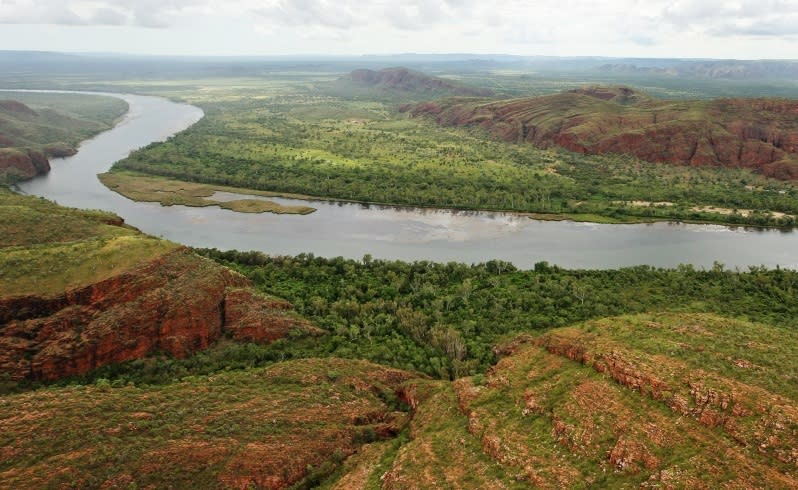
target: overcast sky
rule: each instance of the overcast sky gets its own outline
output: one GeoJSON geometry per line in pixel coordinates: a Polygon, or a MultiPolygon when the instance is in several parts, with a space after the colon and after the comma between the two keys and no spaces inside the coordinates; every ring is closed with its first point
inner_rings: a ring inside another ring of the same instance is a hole
{"type": "Polygon", "coordinates": [[[798,58],[798,0],[751,0],[731,1],[697,0],[674,1],[608,0],[599,3],[582,0],[517,1],[513,0],[379,0],[368,2],[349,0],[0,0],[0,50],[92,51],[149,54],[206,55],[353,54],[424,53],[501,53],[527,55],[581,55],[661,57],[706,57],[747,59],[798,58]]]}

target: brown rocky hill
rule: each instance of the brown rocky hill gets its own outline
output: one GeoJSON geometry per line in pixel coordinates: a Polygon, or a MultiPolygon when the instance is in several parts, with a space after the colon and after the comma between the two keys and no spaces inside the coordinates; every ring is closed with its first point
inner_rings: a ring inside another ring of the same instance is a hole
{"type": "Polygon", "coordinates": [[[798,101],[775,99],[720,99],[708,101],[669,101],[654,99],[641,92],[623,87],[589,87],[547,96],[499,101],[450,100],[424,103],[402,108],[415,116],[429,116],[442,125],[483,127],[494,137],[507,141],[533,144],[540,147],[560,147],[583,154],[629,154],[648,161],[682,165],[748,168],[779,179],[798,179],[798,101]]]}
{"type": "Polygon", "coordinates": [[[369,446],[384,444],[405,426],[409,415],[390,402],[399,386],[415,374],[356,360],[326,359],[303,359],[274,364],[265,368],[232,371],[160,385],[111,387],[106,385],[44,389],[0,398],[0,487],[14,489],[69,488],[92,489],[134,488],[215,489],[261,489],[314,488],[352,454],[370,452],[369,446]]]}
{"type": "Polygon", "coordinates": [[[50,171],[50,163],[46,154],[37,150],[10,148],[0,148],[0,176],[5,175],[8,180],[13,181],[29,179],[37,175],[44,174],[50,171]]]}
{"type": "Polygon", "coordinates": [[[446,96],[488,96],[492,94],[491,90],[472,87],[442,78],[430,76],[420,72],[401,67],[383,69],[378,71],[366,69],[355,70],[339,80],[339,86],[347,85],[354,89],[358,88],[375,90],[389,93],[394,92],[414,93],[423,95],[446,96]]]}
{"type": "MultiPolygon", "coordinates": [[[[428,382],[415,382],[415,415],[411,425],[411,441],[400,448],[389,470],[382,478],[383,488],[698,488],[703,489],[798,488],[798,393],[792,360],[798,345],[793,331],[702,314],[673,314],[669,313],[608,318],[552,331],[539,337],[521,337],[497,350],[503,358],[483,377],[461,378],[450,385],[430,389],[428,382]]],[[[414,398],[407,384],[404,391],[414,398]]]]}
{"type": "Polygon", "coordinates": [[[310,333],[316,330],[306,321],[291,313],[291,303],[262,297],[253,292],[246,278],[184,249],[178,249],[116,276],[54,296],[23,295],[0,298],[0,372],[12,379],[52,380],[67,376],[84,374],[103,365],[141,358],[156,352],[182,357],[206,348],[224,336],[237,340],[267,343],[285,337],[293,328],[310,333]]]}
{"type": "Polygon", "coordinates": [[[0,375],[13,381],[30,380],[49,380],[86,373],[103,365],[141,358],[156,352],[182,357],[207,347],[221,338],[267,343],[284,337],[293,329],[312,335],[317,329],[291,311],[291,305],[285,301],[263,297],[254,292],[245,277],[172,243],[146,236],[124,225],[123,220],[109,214],[68,209],[43,200],[0,190],[0,375]]]}

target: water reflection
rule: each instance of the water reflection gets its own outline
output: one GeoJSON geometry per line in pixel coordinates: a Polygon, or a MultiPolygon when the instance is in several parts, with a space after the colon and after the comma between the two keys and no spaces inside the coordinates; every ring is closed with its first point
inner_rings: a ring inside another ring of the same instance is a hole
{"type": "MultiPolygon", "coordinates": [[[[521,215],[500,212],[452,211],[429,208],[387,206],[372,204],[278,198],[267,198],[285,205],[309,205],[318,210],[306,216],[238,213],[216,207],[194,208],[181,206],[163,207],[156,203],[136,203],[110,191],[99,183],[96,176],[133,150],[155,141],[160,141],[194,123],[202,117],[202,110],[160,98],[122,94],[131,111],[117,127],[84,143],[76,156],[53,160],[50,174],[19,185],[24,192],[49,198],[68,206],[103,209],[117,213],[129,223],[149,233],[192,246],[261,251],[277,255],[294,255],[305,252],[328,257],[341,256],[358,259],[367,254],[384,259],[450,261],[473,263],[497,259],[511,262],[522,268],[529,268],[541,261],[573,268],[607,268],[645,264],[670,268],[685,263],[708,268],[717,260],[732,268],[765,265],[798,268],[798,234],[793,232],[672,223],[609,225],[586,223],[538,221],[521,215]]],[[[240,199],[242,195],[218,192],[212,199],[222,200],[240,199]]]]}

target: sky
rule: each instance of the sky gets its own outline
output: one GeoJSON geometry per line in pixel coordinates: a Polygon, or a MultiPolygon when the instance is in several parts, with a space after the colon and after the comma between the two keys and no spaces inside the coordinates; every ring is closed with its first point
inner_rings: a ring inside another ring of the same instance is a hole
{"type": "Polygon", "coordinates": [[[0,0],[0,50],[30,50],[80,52],[113,52],[137,54],[217,56],[232,55],[344,55],[413,53],[458,53],[575,56],[776,59],[798,59],[798,0],[749,0],[735,1],[695,0],[672,1],[608,0],[597,2],[582,0],[543,0],[539,1],[499,0],[377,0],[370,2],[351,0],[0,0]]]}

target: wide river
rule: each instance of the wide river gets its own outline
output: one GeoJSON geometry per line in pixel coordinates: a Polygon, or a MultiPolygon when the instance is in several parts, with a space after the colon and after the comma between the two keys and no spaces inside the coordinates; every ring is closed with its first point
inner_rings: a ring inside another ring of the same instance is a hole
{"type": "MultiPolygon", "coordinates": [[[[156,97],[121,94],[106,94],[124,99],[130,106],[129,112],[116,127],[83,143],[75,156],[51,161],[51,173],[18,185],[20,192],[45,197],[67,206],[107,210],[122,216],[128,223],[148,233],[192,246],[261,251],[275,255],[307,252],[326,257],[341,256],[358,259],[369,253],[375,258],[475,263],[495,259],[510,261],[521,268],[531,268],[535,262],[543,261],[571,268],[610,268],[643,264],[672,267],[683,263],[709,268],[716,261],[745,270],[749,264],[798,268],[798,233],[769,230],[747,230],[722,226],[663,223],[636,225],[606,225],[587,223],[539,221],[509,213],[456,211],[390,207],[347,203],[273,199],[281,203],[310,205],[318,210],[307,216],[237,213],[216,207],[196,208],[134,202],[105,188],[96,177],[132,151],[153,142],[161,141],[193,124],[204,115],[198,108],[156,97]]],[[[216,199],[241,197],[219,194],[216,199]]]]}

